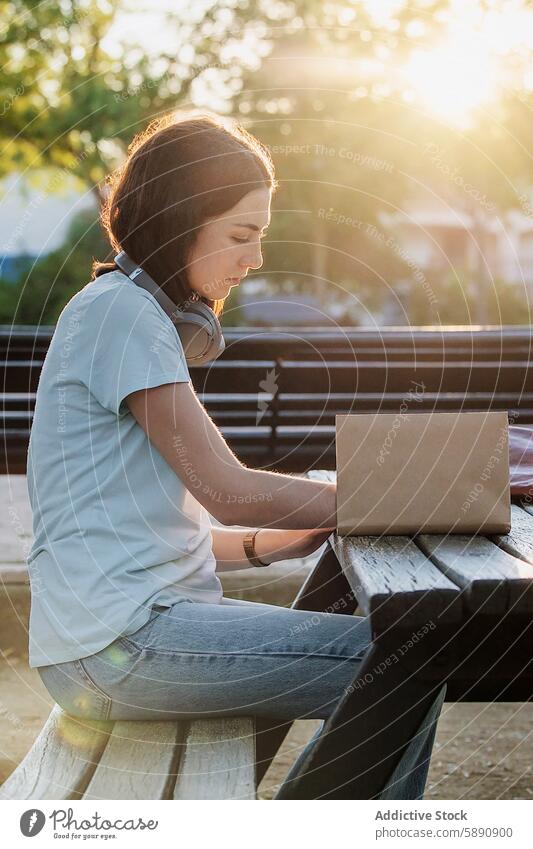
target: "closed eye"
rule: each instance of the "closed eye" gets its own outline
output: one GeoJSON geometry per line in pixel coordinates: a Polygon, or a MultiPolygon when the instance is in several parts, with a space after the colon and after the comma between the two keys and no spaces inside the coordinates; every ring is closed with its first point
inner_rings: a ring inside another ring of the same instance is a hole
{"type": "MultiPolygon", "coordinates": [[[[232,237],[235,242],[240,243],[248,243],[249,239],[246,238],[232,237]]],[[[262,239],[268,234],[265,230],[260,236],[261,240],[262,239]]]]}

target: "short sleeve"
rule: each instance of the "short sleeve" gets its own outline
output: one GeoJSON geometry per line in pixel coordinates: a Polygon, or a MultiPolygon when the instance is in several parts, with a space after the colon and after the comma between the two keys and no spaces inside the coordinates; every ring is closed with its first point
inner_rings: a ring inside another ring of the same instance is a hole
{"type": "Polygon", "coordinates": [[[135,391],[175,382],[189,382],[190,377],[184,351],[175,327],[154,299],[138,287],[124,283],[98,294],[88,306],[83,321],[84,347],[88,357],[84,370],[88,389],[102,406],[119,416],[126,413],[125,397],[135,391]]]}

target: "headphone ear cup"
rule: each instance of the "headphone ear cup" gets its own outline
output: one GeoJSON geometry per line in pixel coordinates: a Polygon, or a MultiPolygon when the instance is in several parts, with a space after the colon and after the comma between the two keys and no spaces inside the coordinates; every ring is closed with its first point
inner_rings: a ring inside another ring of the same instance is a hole
{"type": "Polygon", "coordinates": [[[217,317],[211,308],[202,302],[198,302],[189,305],[181,314],[175,324],[182,344],[187,361],[192,366],[203,364],[217,358],[224,350],[225,344],[220,324],[217,317]]]}
{"type": "Polygon", "coordinates": [[[188,364],[194,366],[203,364],[218,357],[224,350],[225,344],[220,324],[216,315],[212,309],[202,301],[189,302],[185,309],[178,309],[173,302],[142,267],[137,265],[124,251],[120,251],[115,257],[115,264],[132,282],[149,292],[172,321],[180,338],[188,364]]]}

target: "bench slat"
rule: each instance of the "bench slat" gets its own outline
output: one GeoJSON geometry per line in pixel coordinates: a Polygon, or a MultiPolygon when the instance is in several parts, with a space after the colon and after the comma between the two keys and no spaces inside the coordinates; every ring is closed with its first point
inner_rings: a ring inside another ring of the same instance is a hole
{"type": "Polygon", "coordinates": [[[533,377],[527,360],[519,362],[505,362],[500,359],[489,362],[466,361],[453,363],[453,368],[444,363],[410,362],[395,362],[391,363],[366,361],[360,368],[353,362],[327,360],[325,364],[284,360],[279,381],[280,391],[286,393],[304,391],[327,392],[330,386],[338,392],[374,392],[387,393],[391,391],[409,391],[413,383],[424,384],[425,391],[436,392],[443,390],[450,392],[476,392],[481,391],[508,392],[533,391],[533,377]]]}
{"type": "Polygon", "coordinates": [[[55,705],[44,727],[27,755],[0,788],[0,800],[54,799],[58,800],[81,799],[106,745],[113,723],[77,719],[65,713],[59,705],[55,705]]]}
{"type": "Polygon", "coordinates": [[[461,615],[460,589],[434,565],[409,537],[403,536],[376,537],[366,536],[342,537],[336,534],[332,538],[333,546],[347,579],[365,614],[369,616],[374,637],[379,636],[395,628],[405,630],[432,621],[441,624],[457,624],[461,615]]]}
{"type": "Polygon", "coordinates": [[[481,536],[475,537],[464,535],[421,535],[416,539],[421,548],[450,579],[464,590],[468,609],[471,613],[480,610],[485,614],[502,614],[508,610],[518,613],[527,613],[532,611],[533,588],[532,571],[525,563],[494,544],[491,540],[481,536]]]}
{"type": "Polygon", "coordinates": [[[174,791],[174,800],[197,799],[256,799],[255,770],[255,721],[250,717],[226,718],[194,721],[190,724],[186,741],[186,745],[174,791]]]}
{"type": "Polygon", "coordinates": [[[175,721],[116,721],[107,745],[89,785],[84,794],[84,799],[169,799],[175,780],[180,752],[180,745],[183,741],[186,723],[175,721]]]}

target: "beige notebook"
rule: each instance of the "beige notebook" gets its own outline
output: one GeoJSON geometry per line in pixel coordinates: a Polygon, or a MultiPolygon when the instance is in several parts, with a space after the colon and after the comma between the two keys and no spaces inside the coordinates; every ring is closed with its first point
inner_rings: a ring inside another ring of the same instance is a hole
{"type": "Polygon", "coordinates": [[[508,417],[506,412],[443,413],[432,413],[336,415],[337,495],[337,524],[340,535],[364,535],[432,533],[508,533],[511,521],[509,474],[508,417]]]}

